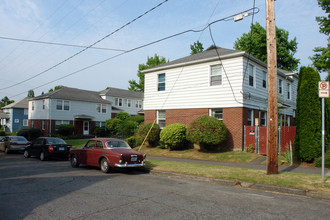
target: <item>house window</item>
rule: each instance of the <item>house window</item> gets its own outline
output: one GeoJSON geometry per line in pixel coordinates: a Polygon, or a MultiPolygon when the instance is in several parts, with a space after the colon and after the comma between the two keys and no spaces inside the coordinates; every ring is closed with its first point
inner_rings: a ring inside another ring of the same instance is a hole
{"type": "Polygon", "coordinates": [[[210,116],[214,117],[219,120],[223,120],[223,110],[221,109],[210,109],[210,116]]]}
{"type": "Polygon", "coordinates": [[[142,108],[142,101],[139,101],[139,108],[142,108]]]}
{"type": "Polygon", "coordinates": [[[115,105],[118,106],[119,100],[118,98],[115,98],[115,105]]]}
{"type": "Polygon", "coordinates": [[[267,74],[264,70],[263,72],[262,75],[263,73],[263,77],[262,84],[263,88],[267,88],[267,74]]]}
{"type": "Polygon", "coordinates": [[[96,110],[98,113],[102,113],[100,112],[105,113],[106,113],[106,104],[97,104],[96,106],[96,110]]]}
{"type": "Polygon", "coordinates": [[[122,99],[120,97],[118,100],[118,106],[123,106],[122,99]]]}
{"type": "Polygon", "coordinates": [[[142,106],[142,101],[136,101],[136,108],[140,108],[141,110],[142,106]]]}
{"type": "Polygon", "coordinates": [[[96,110],[99,114],[101,111],[101,104],[96,104],[96,110]]]}
{"type": "Polygon", "coordinates": [[[28,125],[28,119],[24,119],[23,122],[23,126],[27,127],[28,125]]]}
{"type": "Polygon", "coordinates": [[[261,112],[260,121],[260,125],[263,126],[267,126],[267,112],[261,112]]]}
{"type": "Polygon", "coordinates": [[[62,110],[62,101],[61,100],[57,100],[56,109],[57,110],[62,110]]]}
{"type": "Polygon", "coordinates": [[[166,111],[164,110],[158,110],[157,113],[157,122],[160,127],[160,128],[164,128],[166,125],[166,111]]]}
{"type": "Polygon", "coordinates": [[[24,115],[28,115],[28,109],[24,109],[24,115]]]}
{"type": "Polygon", "coordinates": [[[14,123],[19,123],[19,119],[14,119],[14,123]]]}
{"type": "Polygon", "coordinates": [[[282,95],[283,89],[283,83],[282,79],[279,79],[278,91],[280,95],[281,93],[282,95]]]}
{"type": "Polygon", "coordinates": [[[103,122],[97,121],[99,122],[95,122],[95,127],[105,127],[105,122],[103,122]]]}
{"type": "Polygon", "coordinates": [[[68,120],[58,120],[56,121],[55,122],[55,130],[57,131],[59,126],[62,124],[70,124],[70,121],[68,120]]]}
{"type": "Polygon", "coordinates": [[[35,109],[35,102],[31,102],[31,110],[34,111],[35,109]]]}
{"type": "Polygon", "coordinates": [[[127,107],[129,107],[130,109],[131,105],[131,100],[129,98],[127,101],[127,107]]]}
{"type": "Polygon", "coordinates": [[[45,130],[45,121],[43,119],[42,124],[42,130],[45,130]]]}
{"type": "Polygon", "coordinates": [[[43,103],[42,108],[44,111],[45,107],[45,100],[43,100],[42,103],[43,103]]]}
{"type": "Polygon", "coordinates": [[[106,104],[103,104],[102,107],[102,113],[106,113],[107,111],[106,106],[107,108],[106,104]]]}
{"type": "Polygon", "coordinates": [[[287,83],[287,99],[289,99],[290,101],[291,97],[291,84],[289,83],[287,83]]]}
{"type": "Polygon", "coordinates": [[[69,101],[57,100],[56,105],[56,110],[62,110],[69,111],[70,109],[70,103],[69,101]]]}
{"type": "Polygon", "coordinates": [[[248,110],[248,126],[253,126],[253,116],[254,118],[253,114],[253,110],[248,110]]]}
{"type": "Polygon", "coordinates": [[[165,91],[165,73],[161,73],[163,74],[159,74],[158,77],[158,91],[165,91]]]}
{"type": "Polygon", "coordinates": [[[69,101],[64,101],[64,110],[69,111],[69,101]]]}
{"type": "Polygon", "coordinates": [[[249,86],[254,86],[254,69],[255,67],[253,65],[249,64],[249,86]]]}
{"type": "Polygon", "coordinates": [[[137,109],[138,107],[138,102],[140,101],[135,101],[135,105],[137,109]]]}
{"type": "Polygon", "coordinates": [[[211,66],[210,84],[212,86],[218,85],[222,85],[222,76],[221,65],[213,65],[215,66],[211,66]]]}

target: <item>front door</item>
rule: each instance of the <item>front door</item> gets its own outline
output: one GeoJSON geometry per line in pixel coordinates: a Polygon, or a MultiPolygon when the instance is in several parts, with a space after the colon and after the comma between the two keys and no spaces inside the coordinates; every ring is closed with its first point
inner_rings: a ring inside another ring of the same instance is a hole
{"type": "Polygon", "coordinates": [[[89,135],[89,121],[84,121],[83,124],[83,135],[89,135]]]}

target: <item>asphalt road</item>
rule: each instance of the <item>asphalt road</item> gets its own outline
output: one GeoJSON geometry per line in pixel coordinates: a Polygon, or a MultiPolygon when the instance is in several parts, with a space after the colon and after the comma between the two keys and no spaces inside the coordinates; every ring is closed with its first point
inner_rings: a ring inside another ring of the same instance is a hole
{"type": "Polygon", "coordinates": [[[225,186],[201,182],[155,175],[140,171],[117,170],[109,174],[104,174],[98,169],[86,166],[75,169],[70,166],[68,161],[59,161],[55,160],[42,162],[35,158],[26,159],[20,154],[14,154],[6,155],[0,152],[0,219],[6,220],[15,219],[156,219],[271,219],[329,219],[330,213],[330,202],[321,200],[270,193],[241,188],[225,186]]]}

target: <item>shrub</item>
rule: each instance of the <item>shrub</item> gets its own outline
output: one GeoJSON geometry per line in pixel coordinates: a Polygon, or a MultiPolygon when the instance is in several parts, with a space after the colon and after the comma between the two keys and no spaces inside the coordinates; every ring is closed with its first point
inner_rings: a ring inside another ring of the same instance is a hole
{"type": "MultiPolygon", "coordinates": [[[[330,151],[329,151],[324,155],[325,161],[324,165],[326,168],[330,168],[330,151]]],[[[315,166],[317,167],[321,167],[322,165],[322,157],[318,157],[314,162],[315,162],[315,166]]]]}
{"type": "Polygon", "coordinates": [[[123,121],[131,117],[130,116],[127,112],[119,112],[116,116],[115,118],[119,119],[123,121]]]}
{"type": "Polygon", "coordinates": [[[57,133],[61,135],[66,136],[73,135],[73,133],[75,129],[75,127],[73,125],[69,124],[62,124],[60,125],[59,125],[57,133]]]}
{"type": "Polygon", "coordinates": [[[21,129],[17,132],[17,136],[23,136],[30,141],[32,141],[41,136],[42,136],[42,133],[40,129],[36,128],[31,128],[27,129],[21,129]]]}
{"type": "Polygon", "coordinates": [[[133,116],[129,118],[129,120],[137,122],[139,125],[144,122],[144,116],[140,115],[136,115],[138,116],[133,116]]]}
{"type": "Polygon", "coordinates": [[[2,129],[0,129],[0,136],[6,136],[6,132],[2,129]]]}
{"type": "MultiPolygon", "coordinates": [[[[147,140],[150,146],[154,147],[158,145],[159,141],[160,128],[158,124],[154,124],[146,140],[147,140]]],[[[142,144],[142,143],[151,127],[153,123],[149,123],[139,127],[136,137],[138,142],[138,144],[142,144]]]]}
{"type": "Polygon", "coordinates": [[[105,127],[96,127],[93,132],[94,135],[98,137],[107,137],[109,133],[106,129],[105,127]]]}
{"type": "Polygon", "coordinates": [[[254,153],[255,151],[255,146],[254,146],[251,144],[245,148],[245,151],[249,153],[254,153]]]}
{"type": "Polygon", "coordinates": [[[213,117],[207,116],[200,116],[192,121],[189,125],[187,130],[187,134],[188,140],[189,140],[194,143],[199,143],[202,149],[203,148],[204,148],[208,150],[214,149],[214,147],[225,141],[227,136],[227,129],[223,122],[213,117]]]}
{"type": "Polygon", "coordinates": [[[133,136],[128,138],[127,137],[126,142],[133,148],[137,146],[137,141],[136,137],[133,136]]]}
{"type": "Polygon", "coordinates": [[[105,125],[108,131],[110,136],[117,136],[119,133],[119,126],[122,121],[123,120],[121,120],[117,118],[114,118],[106,120],[105,125]]]}
{"type": "Polygon", "coordinates": [[[127,137],[134,136],[136,133],[138,128],[138,124],[137,122],[126,119],[127,120],[122,121],[119,125],[118,131],[119,129],[119,135],[120,133],[121,137],[127,137]]]}
{"type": "Polygon", "coordinates": [[[164,143],[166,148],[170,148],[171,150],[176,149],[184,148],[184,146],[186,142],[186,133],[187,129],[185,125],[177,123],[178,124],[171,124],[165,127],[160,133],[160,141],[164,143]]]}

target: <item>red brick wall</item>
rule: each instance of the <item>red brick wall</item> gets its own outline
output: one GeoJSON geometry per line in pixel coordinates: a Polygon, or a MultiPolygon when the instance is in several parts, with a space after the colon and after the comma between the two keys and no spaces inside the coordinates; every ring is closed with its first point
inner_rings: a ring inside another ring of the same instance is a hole
{"type": "Polygon", "coordinates": [[[200,116],[209,114],[209,109],[169,109],[171,110],[166,110],[166,125],[170,124],[177,123],[185,124],[186,126],[194,119],[200,116]]]}

